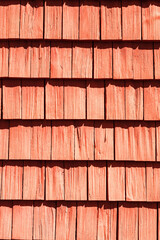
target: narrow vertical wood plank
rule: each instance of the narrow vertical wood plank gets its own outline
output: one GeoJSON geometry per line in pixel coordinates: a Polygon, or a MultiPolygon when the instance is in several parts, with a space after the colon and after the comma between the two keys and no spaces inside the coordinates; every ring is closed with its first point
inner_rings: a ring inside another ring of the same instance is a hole
{"type": "Polygon", "coordinates": [[[125,203],[121,204],[120,202],[119,206],[118,223],[118,239],[121,240],[138,240],[138,207],[137,203],[125,203]]]}
{"type": "Polygon", "coordinates": [[[141,0],[132,0],[128,2],[127,0],[123,0],[122,3],[122,31],[123,29],[122,36],[123,40],[141,40],[141,0]]]}
{"type": "Polygon", "coordinates": [[[94,131],[93,122],[82,122],[80,121],[76,123],[75,130],[75,160],[94,160],[94,131]]]}
{"type": "Polygon", "coordinates": [[[79,29],[79,1],[77,0],[70,1],[68,0],[63,0],[63,39],[71,39],[75,40],[78,39],[79,29]]]}
{"type": "Polygon", "coordinates": [[[126,120],[143,120],[143,110],[144,112],[143,105],[143,82],[141,81],[135,81],[133,82],[129,80],[125,82],[125,94],[126,112],[126,120]]]}
{"type": "Polygon", "coordinates": [[[115,0],[110,2],[110,1],[101,0],[101,39],[104,40],[120,40],[121,38],[121,0],[115,0]]]}
{"type": "MultiPolygon", "coordinates": [[[[9,159],[13,160],[16,159],[30,159],[30,150],[31,132],[31,126],[30,122],[19,121],[15,121],[15,120],[10,122],[10,128],[9,147],[9,159]]],[[[8,139],[7,140],[8,142],[8,139]]]]}
{"type": "Polygon", "coordinates": [[[73,61],[72,68],[72,78],[92,78],[92,44],[87,42],[82,43],[84,42],[77,43],[73,43],[73,58],[72,63],[73,61]]]}
{"type": "Polygon", "coordinates": [[[17,79],[13,80],[15,81],[5,80],[4,79],[2,83],[3,87],[3,119],[21,119],[21,80],[17,79]]]}
{"type": "Polygon", "coordinates": [[[86,82],[83,80],[78,81],[72,80],[65,80],[64,83],[64,119],[85,119],[86,115],[86,82]]]}
{"type": "Polygon", "coordinates": [[[38,121],[34,121],[31,127],[32,127],[31,140],[31,154],[30,159],[33,160],[50,160],[51,156],[51,122],[49,121],[44,121],[42,122],[38,121]]]}
{"type": "Polygon", "coordinates": [[[112,78],[112,43],[96,42],[98,43],[94,43],[94,78],[112,78]]]}
{"type": "Polygon", "coordinates": [[[44,177],[45,171],[44,161],[39,162],[35,161],[29,161],[31,162],[24,161],[24,166],[23,185],[23,199],[26,200],[44,200],[44,181],[45,175],[44,177]]]}
{"type": "Polygon", "coordinates": [[[113,122],[107,122],[109,121],[104,122],[96,121],[95,124],[95,160],[114,160],[114,154],[113,137],[113,122]]]}
{"type": "Polygon", "coordinates": [[[95,162],[90,162],[88,166],[88,197],[89,201],[95,200],[95,201],[99,200],[104,201],[106,200],[106,161],[97,161],[95,162]]]}
{"type": "Polygon", "coordinates": [[[105,87],[106,91],[105,107],[106,113],[106,119],[111,120],[119,120],[117,119],[124,120],[125,118],[125,82],[123,81],[112,80],[110,81],[106,81],[105,87]]]}
{"type": "Polygon", "coordinates": [[[50,64],[50,43],[44,42],[32,42],[31,59],[31,78],[49,78],[50,64]]]}
{"type": "Polygon", "coordinates": [[[147,183],[147,201],[152,201],[152,202],[156,201],[159,202],[160,200],[160,190],[159,185],[160,169],[160,163],[146,163],[146,171],[147,181],[146,179],[147,183]]]}
{"type": "Polygon", "coordinates": [[[55,228],[56,210],[55,203],[53,202],[48,202],[42,201],[44,202],[38,202],[38,201],[34,203],[34,214],[33,233],[33,239],[35,240],[39,239],[44,240],[50,240],[55,238],[55,228]]]}
{"type": "Polygon", "coordinates": [[[63,162],[53,161],[55,162],[47,162],[46,169],[46,200],[64,200],[64,166],[63,162]]]}
{"type": "Polygon", "coordinates": [[[71,42],[55,42],[51,43],[51,78],[71,78],[71,55],[72,51],[71,46],[71,42]]]}
{"type": "MultiPolygon", "coordinates": [[[[10,41],[10,45],[9,64],[9,77],[20,78],[29,78],[30,76],[31,66],[30,61],[31,63],[31,49],[30,42],[26,41],[16,42],[12,41],[11,43],[10,41]]],[[[8,61],[6,58],[6,65],[8,61]]]]}
{"type": "Polygon", "coordinates": [[[20,38],[25,39],[38,39],[43,38],[43,0],[35,0],[31,2],[28,2],[28,0],[21,0],[21,6],[20,25],[20,38]]]}
{"type": "Polygon", "coordinates": [[[38,80],[38,82],[35,78],[35,80],[31,79],[33,80],[22,80],[22,119],[44,119],[44,80],[38,80]]]}
{"type": "Polygon", "coordinates": [[[145,81],[144,84],[144,120],[160,120],[160,108],[159,104],[160,100],[160,85],[159,81],[145,81]]]}
{"type": "Polygon", "coordinates": [[[32,240],[32,235],[33,217],[33,203],[28,201],[18,202],[14,201],[13,204],[13,217],[12,234],[12,239],[16,239],[23,240],[23,239],[32,240]]]}
{"type": "Polygon", "coordinates": [[[64,106],[63,101],[64,100],[63,93],[63,88],[64,90],[63,84],[63,80],[59,80],[53,79],[55,80],[47,80],[45,87],[45,108],[46,114],[45,112],[46,119],[63,119],[63,110],[64,106]]]}
{"type": "Polygon", "coordinates": [[[94,1],[94,2],[90,0],[80,0],[80,39],[83,40],[99,40],[100,38],[100,26],[99,19],[100,21],[99,12],[99,1],[94,1]]]}
{"type": "Polygon", "coordinates": [[[7,160],[8,158],[8,153],[9,143],[8,145],[9,139],[9,122],[7,121],[1,121],[0,124],[0,144],[1,142],[0,147],[0,159],[7,160]]]}
{"type": "Polygon", "coordinates": [[[160,40],[160,35],[159,31],[160,21],[159,17],[160,11],[160,5],[159,1],[153,0],[145,0],[147,1],[142,1],[142,39],[145,40],[160,40]]]}
{"type": "Polygon", "coordinates": [[[79,202],[77,206],[77,240],[85,240],[83,239],[92,240],[96,240],[97,236],[97,203],[91,202],[84,202],[86,203],[81,202],[81,203],[79,202]]]}
{"type": "Polygon", "coordinates": [[[62,33],[62,1],[57,0],[51,1],[53,0],[45,0],[45,21],[44,38],[47,39],[61,39],[62,33]]]}
{"type": "Polygon", "coordinates": [[[154,75],[155,79],[160,79],[160,69],[159,71],[160,65],[160,45],[157,41],[157,44],[155,41],[154,46],[154,75]]]}
{"type": "Polygon", "coordinates": [[[87,200],[87,162],[71,161],[73,162],[66,161],[65,164],[65,200],[76,200],[83,201],[87,200]]]}
{"type": "Polygon", "coordinates": [[[0,25],[0,39],[17,38],[18,40],[19,36],[19,28],[20,10],[20,0],[15,0],[9,1],[11,0],[4,0],[6,1],[1,0],[0,3],[0,14],[1,18],[0,25]]]}
{"type": "Polygon", "coordinates": [[[1,199],[8,200],[18,200],[22,199],[22,186],[23,168],[23,161],[19,161],[15,163],[16,162],[7,161],[3,161],[3,165],[2,184],[1,195],[1,199]]]}
{"type": "Polygon", "coordinates": [[[159,161],[160,161],[160,123],[158,122],[156,122],[156,160],[159,161]]]}
{"type": "Polygon", "coordinates": [[[104,94],[105,90],[104,89],[104,80],[97,80],[99,81],[93,80],[87,80],[87,119],[104,119],[104,97],[105,99],[104,94]]]}
{"type": "Polygon", "coordinates": [[[1,228],[0,235],[0,239],[6,239],[10,240],[11,238],[12,221],[12,202],[10,201],[1,201],[0,208],[0,230],[1,228]]]}
{"type": "Polygon", "coordinates": [[[133,71],[134,79],[153,79],[153,44],[151,43],[139,43],[141,44],[136,44],[134,45],[133,56],[133,71]]]}
{"type": "Polygon", "coordinates": [[[8,42],[0,42],[0,77],[8,77],[8,67],[9,69],[8,63],[9,49],[8,42]]]}
{"type": "Polygon", "coordinates": [[[57,206],[56,223],[56,239],[61,240],[66,239],[73,240],[77,239],[75,238],[76,234],[76,203],[72,202],[68,202],[70,203],[58,203],[57,206]],[[63,228],[63,232],[62,230],[63,228]]]}
{"type": "Polygon", "coordinates": [[[146,188],[147,190],[146,181],[146,176],[145,167],[145,163],[127,163],[126,166],[126,200],[129,201],[146,201],[147,199],[147,195],[146,188]]]}
{"type": "Polygon", "coordinates": [[[60,121],[56,122],[52,122],[52,160],[74,160],[74,123],[70,121],[60,121]]]}
{"type": "Polygon", "coordinates": [[[108,200],[111,201],[125,201],[125,180],[126,182],[125,175],[125,166],[124,162],[108,162],[107,165],[107,172],[108,194],[108,200]]]}
{"type": "Polygon", "coordinates": [[[157,204],[155,203],[142,203],[144,204],[139,204],[139,240],[143,240],[144,239],[148,240],[152,239],[153,240],[157,240],[157,204]]]}
{"type": "Polygon", "coordinates": [[[98,227],[97,240],[115,240],[116,238],[117,224],[118,226],[117,219],[117,203],[107,202],[103,203],[99,202],[98,205],[98,227]]]}
{"type": "Polygon", "coordinates": [[[115,159],[124,161],[122,160],[147,161],[155,161],[155,123],[153,122],[146,122],[142,123],[138,122],[132,122],[126,121],[128,122],[116,122],[115,125],[115,159]]]}
{"type": "Polygon", "coordinates": [[[122,42],[120,43],[113,43],[113,79],[133,79],[133,45],[132,43],[122,42]]]}

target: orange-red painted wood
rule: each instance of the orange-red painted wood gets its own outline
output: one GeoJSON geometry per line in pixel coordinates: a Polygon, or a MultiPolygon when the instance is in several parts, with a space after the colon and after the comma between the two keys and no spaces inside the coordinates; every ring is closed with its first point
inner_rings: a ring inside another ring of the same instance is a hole
{"type": "Polygon", "coordinates": [[[94,78],[112,78],[112,43],[96,42],[94,44],[94,78]]]}
{"type": "Polygon", "coordinates": [[[0,239],[10,240],[11,239],[12,227],[12,202],[1,201],[0,204],[0,239]]]}
{"type": "Polygon", "coordinates": [[[113,134],[113,123],[111,122],[105,121],[107,122],[102,122],[96,121],[95,124],[95,160],[114,160],[114,148],[113,143],[114,145],[113,134]]]}
{"type": "Polygon", "coordinates": [[[45,0],[45,12],[44,37],[46,39],[61,39],[62,35],[62,1],[57,0],[51,1],[53,0],[45,0]]]}
{"type": "Polygon", "coordinates": [[[4,42],[0,42],[0,77],[8,77],[9,72],[8,71],[9,67],[8,66],[8,59],[9,55],[8,42],[6,41],[4,42]]]}
{"type": "Polygon", "coordinates": [[[95,161],[97,162],[92,162],[88,163],[88,199],[89,201],[96,200],[105,201],[106,199],[106,161],[95,161]]]}
{"type": "Polygon", "coordinates": [[[61,240],[66,239],[71,240],[75,240],[76,238],[76,233],[75,235],[76,229],[76,203],[70,203],[72,202],[64,203],[60,203],[60,201],[57,205],[56,220],[56,239],[61,240]]]}
{"type": "Polygon", "coordinates": [[[71,42],[52,42],[51,45],[51,78],[71,78],[71,57],[72,51],[71,46],[71,42]]]}
{"type": "Polygon", "coordinates": [[[59,79],[58,80],[54,79],[55,80],[48,80],[46,81],[45,90],[45,113],[46,119],[63,119],[64,100],[63,94],[64,90],[63,84],[63,80],[59,79]]]}
{"type": "Polygon", "coordinates": [[[13,221],[12,230],[12,239],[17,239],[22,240],[26,239],[28,240],[32,240],[32,236],[33,220],[33,206],[32,202],[27,201],[19,202],[21,203],[13,201],[13,218],[12,223],[13,221]]]}
{"type": "Polygon", "coordinates": [[[83,121],[84,122],[80,121],[76,123],[75,128],[75,160],[94,160],[94,128],[92,120],[91,122],[83,121]]]}
{"type": "Polygon", "coordinates": [[[3,119],[21,119],[21,107],[22,109],[21,102],[21,80],[17,79],[16,79],[13,81],[7,80],[3,80],[3,115],[3,119]]]}
{"type": "Polygon", "coordinates": [[[39,239],[44,240],[50,240],[55,238],[55,227],[56,215],[56,211],[55,202],[47,202],[43,201],[43,202],[36,201],[34,204],[34,213],[33,232],[33,239],[35,240],[39,239]]]}
{"type": "Polygon", "coordinates": [[[2,180],[1,199],[7,200],[6,199],[14,200],[18,200],[22,199],[22,194],[23,188],[22,184],[23,172],[23,161],[20,161],[16,162],[16,166],[13,162],[9,161],[3,161],[2,180]]]}
{"type": "Polygon", "coordinates": [[[107,165],[107,184],[107,199],[110,201],[125,201],[125,185],[126,181],[125,176],[125,163],[123,162],[108,162],[107,165]]]}
{"type": "Polygon", "coordinates": [[[0,124],[0,144],[1,142],[0,147],[0,159],[7,160],[8,158],[8,153],[9,149],[8,151],[9,145],[9,122],[7,121],[1,121],[0,124]]]}
{"type": "Polygon", "coordinates": [[[160,69],[160,45],[157,41],[157,44],[155,41],[154,46],[154,78],[158,80],[160,79],[160,72],[159,67],[160,69]]]}
{"type": "Polygon", "coordinates": [[[132,0],[128,2],[127,0],[122,0],[122,39],[125,40],[141,40],[141,0],[132,0]]]}
{"type": "Polygon", "coordinates": [[[31,79],[33,80],[22,80],[22,119],[44,119],[44,80],[38,80],[38,82],[36,78],[35,80],[31,79]]]}
{"type": "Polygon", "coordinates": [[[63,0],[63,39],[71,39],[75,40],[79,38],[79,0],[72,0],[74,1],[67,0],[63,0]]]}
{"type": "Polygon", "coordinates": [[[25,39],[36,39],[43,38],[43,0],[35,0],[30,2],[27,0],[21,0],[20,20],[20,38],[25,39]]]}
{"type": "Polygon", "coordinates": [[[105,90],[104,89],[104,80],[97,80],[99,81],[93,80],[87,80],[87,119],[104,119],[104,97],[105,99],[104,94],[105,90]]]}
{"type": "Polygon", "coordinates": [[[83,80],[78,81],[74,80],[64,80],[64,119],[85,119],[86,117],[86,82],[83,80]]]}
{"type": "Polygon", "coordinates": [[[121,4],[122,6],[121,0],[108,1],[102,0],[101,1],[101,39],[104,40],[120,40],[121,38],[121,17],[121,4]]]}
{"type": "Polygon", "coordinates": [[[52,160],[74,160],[74,122],[68,121],[60,121],[56,122],[52,122],[52,160]]]}
{"type": "Polygon", "coordinates": [[[159,161],[160,161],[160,123],[158,122],[156,122],[156,160],[159,161]]]}
{"type": "Polygon", "coordinates": [[[80,200],[87,200],[87,162],[82,162],[78,161],[68,162],[66,161],[64,164],[65,171],[64,176],[65,174],[65,200],[80,200]]]}
{"type": "Polygon", "coordinates": [[[46,200],[64,200],[64,163],[61,161],[55,161],[53,162],[48,162],[46,166],[46,200]]]}
{"type": "Polygon", "coordinates": [[[45,171],[44,161],[39,162],[35,161],[30,162],[24,161],[24,165],[23,184],[23,199],[26,200],[43,200],[44,198],[44,189],[45,171]]]}
{"type": "Polygon", "coordinates": [[[94,39],[99,40],[100,38],[100,25],[99,6],[99,1],[85,0],[80,0],[80,27],[79,32],[80,30],[80,37],[79,35],[80,40],[90,40],[94,39]]]}

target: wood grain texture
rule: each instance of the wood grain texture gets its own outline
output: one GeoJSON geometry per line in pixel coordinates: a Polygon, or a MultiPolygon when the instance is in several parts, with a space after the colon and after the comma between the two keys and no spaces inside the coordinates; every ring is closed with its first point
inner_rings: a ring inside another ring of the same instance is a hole
{"type": "Polygon", "coordinates": [[[156,157],[157,161],[160,161],[160,125],[157,121],[156,123],[156,157]]]}
{"type": "Polygon", "coordinates": [[[93,122],[79,121],[75,126],[75,160],[94,160],[94,133],[93,122]]]}
{"type": "Polygon", "coordinates": [[[94,39],[99,40],[100,38],[100,25],[99,20],[100,22],[99,11],[99,1],[94,1],[94,2],[90,0],[80,0],[80,40],[90,40],[94,39]]]}
{"type": "Polygon", "coordinates": [[[14,200],[13,205],[13,217],[12,234],[12,238],[15,239],[24,240],[22,239],[32,240],[32,235],[33,217],[33,206],[31,202],[25,201],[21,202],[21,204],[18,203],[20,202],[15,202],[14,200]]]}
{"type": "Polygon", "coordinates": [[[100,79],[103,78],[112,78],[112,43],[96,42],[94,44],[94,78],[100,79]]]}
{"type": "Polygon", "coordinates": [[[12,220],[12,202],[1,201],[0,208],[0,230],[1,228],[0,234],[0,238],[3,239],[9,239],[7,240],[11,239],[12,220]]]}
{"type": "Polygon", "coordinates": [[[121,0],[115,0],[110,2],[110,1],[101,0],[101,39],[104,40],[120,40],[121,38],[121,0]]]}
{"type": "Polygon", "coordinates": [[[72,78],[92,78],[92,44],[87,42],[80,42],[76,43],[73,43],[73,47],[72,70],[72,78]]]}
{"type": "Polygon", "coordinates": [[[127,0],[123,0],[122,3],[122,39],[125,40],[141,40],[141,1],[139,0],[132,0],[128,2],[127,0]]]}
{"type": "Polygon", "coordinates": [[[52,160],[74,160],[74,122],[68,121],[60,121],[52,123],[52,160]]]}
{"type": "Polygon", "coordinates": [[[104,91],[104,80],[97,80],[99,81],[91,80],[87,80],[87,119],[104,119],[104,91]]]}
{"type": "Polygon", "coordinates": [[[85,119],[86,117],[86,82],[83,80],[78,81],[72,80],[65,80],[64,83],[64,119],[85,119]]]}
{"type": "Polygon", "coordinates": [[[81,240],[85,239],[90,240],[96,240],[97,236],[97,203],[91,202],[85,202],[87,203],[79,202],[77,206],[77,240],[81,240]]]}
{"type": "Polygon", "coordinates": [[[1,195],[1,199],[7,200],[5,199],[14,200],[18,200],[22,199],[22,194],[23,188],[22,184],[23,170],[23,161],[18,161],[16,164],[16,166],[13,162],[9,161],[3,161],[2,184],[1,195]]]}
{"type": "Polygon", "coordinates": [[[21,80],[17,80],[17,79],[13,81],[3,79],[3,84],[3,119],[21,119],[21,80]]]}
{"type": "Polygon", "coordinates": [[[40,202],[36,201],[34,204],[34,210],[33,235],[33,239],[35,240],[39,239],[43,240],[47,240],[54,239],[55,235],[55,227],[56,215],[56,211],[55,202],[45,202],[47,201],[40,202]]]}
{"type": "Polygon", "coordinates": [[[43,161],[39,162],[35,161],[30,162],[24,161],[24,165],[23,184],[23,199],[26,200],[43,200],[44,198],[44,188],[45,168],[44,163],[43,161]],[[34,179],[33,177],[34,175],[34,179]]]}
{"type": "Polygon", "coordinates": [[[8,64],[9,50],[8,42],[4,41],[6,42],[0,42],[0,77],[8,77],[8,72],[9,66],[8,64]]]}
{"type": "Polygon", "coordinates": [[[154,43],[154,75],[155,79],[160,79],[160,69],[159,71],[160,65],[160,44],[155,42],[154,43]]]}
{"type": "Polygon", "coordinates": [[[44,38],[47,39],[61,39],[62,35],[62,1],[57,0],[51,1],[53,0],[45,0],[45,21],[44,38]]]}
{"type": "Polygon", "coordinates": [[[9,122],[7,121],[1,121],[0,124],[0,144],[1,142],[0,147],[0,159],[7,160],[8,158],[9,141],[9,122]]]}
{"type": "Polygon", "coordinates": [[[33,80],[28,79],[30,80],[22,80],[22,119],[44,119],[44,81],[42,80],[33,80]]]}
{"type": "Polygon", "coordinates": [[[19,38],[19,28],[20,10],[20,0],[11,0],[13,1],[7,0],[5,1],[1,0],[0,3],[0,14],[1,18],[0,25],[0,39],[12,39],[19,38]]]}
{"type": "Polygon", "coordinates": [[[45,113],[46,119],[63,119],[64,97],[63,91],[64,89],[63,84],[63,80],[59,79],[58,80],[54,79],[55,80],[47,80],[45,86],[45,113]]]}
{"type": "Polygon", "coordinates": [[[53,162],[48,162],[46,166],[46,200],[64,200],[64,163],[61,161],[55,161],[53,162]]]}
{"type": "Polygon", "coordinates": [[[65,200],[77,200],[81,201],[80,200],[84,201],[87,200],[87,162],[82,162],[78,161],[68,162],[67,161],[64,163],[65,171],[65,200]]]}
{"type": "Polygon", "coordinates": [[[125,181],[126,183],[125,174],[125,163],[123,162],[108,162],[107,165],[107,184],[108,184],[107,188],[108,192],[108,196],[107,196],[109,201],[125,201],[125,181]]]}
{"type": "Polygon", "coordinates": [[[63,204],[59,202],[57,205],[56,223],[56,239],[62,240],[64,239],[75,240],[76,234],[76,203],[70,203],[72,202],[67,203],[63,203],[63,204]],[[63,232],[62,230],[63,228],[63,232]]]}
{"type": "Polygon", "coordinates": [[[94,200],[97,201],[105,201],[106,199],[106,161],[98,161],[94,162],[90,162],[88,165],[88,200],[90,201],[94,200]]]}
{"type": "Polygon", "coordinates": [[[95,124],[95,160],[114,160],[114,154],[113,137],[113,123],[111,122],[105,121],[107,122],[102,122],[96,121],[95,124]]]}
{"type": "Polygon", "coordinates": [[[25,39],[36,39],[43,38],[43,0],[35,0],[31,2],[29,2],[26,0],[21,0],[20,22],[20,38],[25,39]]]}
{"type": "Polygon", "coordinates": [[[51,43],[51,78],[71,78],[71,52],[72,54],[71,46],[71,42],[55,42],[51,43]]]}
{"type": "Polygon", "coordinates": [[[74,39],[72,40],[78,39],[79,35],[79,1],[77,0],[69,1],[71,0],[63,0],[63,39],[74,39]]]}

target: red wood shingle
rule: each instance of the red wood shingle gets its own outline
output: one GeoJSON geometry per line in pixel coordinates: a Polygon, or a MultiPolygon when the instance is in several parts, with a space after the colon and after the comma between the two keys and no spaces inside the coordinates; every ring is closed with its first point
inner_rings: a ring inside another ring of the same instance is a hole
{"type": "Polygon", "coordinates": [[[7,240],[11,239],[12,223],[12,202],[1,201],[0,204],[0,230],[1,228],[0,233],[0,239],[9,239],[7,240]]]}
{"type": "Polygon", "coordinates": [[[8,59],[9,55],[8,42],[0,42],[0,77],[8,77],[8,59]]]}
{"type": "Polygon", "coordinates": [[[9,122],[7,121],[1,121],[0,126],[0,144],[1,142],[0,147],[0,159],[4,159],[2,160],[8,159],[8,155],[9,141],[9,122]]]}
{"type": "Polygon", "coordinates": [[[160,123],[158,122],[156,122],[156,157],[157,161],[160,161],[160,123]]]}
{"type": "Polygon", "coordinates": [[[160,70],[159,72],[160,64],[160,45],[157,41],[157,44],[155,41],[154,46],[154,76],[155,74],[154,78],[159,80],[160,78],[160,70]]]}

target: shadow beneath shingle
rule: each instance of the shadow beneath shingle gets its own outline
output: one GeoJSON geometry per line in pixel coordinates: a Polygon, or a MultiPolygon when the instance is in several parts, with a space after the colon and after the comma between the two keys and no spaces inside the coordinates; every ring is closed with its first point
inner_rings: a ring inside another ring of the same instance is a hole
{"type": "Polygon", "coordinates": [[[44,207],[55,208],[56,208],[56,202],[54,201],[34,201],[34,207],[36,207],[40,208],[44,206],[44,207]]]}
{"type": "Polygon", "coordinates": [[[43,0],[27,0],[27,1],[25,0],[21,0],[21,5],[26,6],[28,4],[33,8],[43,7],[43,0]]]}
{"type": "Polygon", "coordinates": [[[91,6],[98,7],[99,6],[99,2],[101,1],[97,0],[80,0],[80,7],[84,5],[85,6],[91,6]]]}
{"type": "Polygon", "coordinates": [[[67,6],[75,7],[79,7],[79,0],[71,0],[73,1],[67,0],[63,0],[63,4],[65,4],[67,6]]]}
{"type": "Polygon", "coordinates": [[[5,207],[12,208],[13,206],[12,201],[5,200],[1,200],[0,203],[0,207],[5,207]]]}
{"type": "Polygon", "coordinates": [[[91,79],[92,80],[87,80],[86,85],[88,86],[86,87],[93,88],[100,88],[104,89],[105,84],[104,86],[105,80],[97,80],[99,81],[95,80],[91,79]]]}
{"type": "Polygon", "coordinates": [[[139,6],[141,9],[141,0],[133,0],[129,1],[125,0],[123,1],[122,2],[122,7],[135,6],[139,6]]]}
{"type": "Polygon", "coordinates": [[[15,5],[20,5],[20,0],[11,0],[13,1],[8,0],[6,1],[2,1],[0,2],[0,6],[4,6],[2,7],[15,5]]]}
{"type": "Polygon", "coordinates": [[[133,128],[140,127],[138,128],[144,127],[149,128],[153,127],[151,128],[155,128],[155,122],[147,121],[149,122],[145,121],[145,122],[133,120],[125,121],[126,122],[119,120],[121,121],[117,121],[116,119],[115,124],[115,128],[118,127],[123,129],[127,129],[131,127],[133,128]]]}
{"type": "Polygon", "coordinates": [[[144,91],[146,88],[153,87],[159,89],[160,87],[160,81],[158,80],[154,80],[150,81],[146,80],[144,82],[144,91]]]}
{"type": "Polygon", "coordinates": [[[149,0],[151,1],[147,0],[142,0],[142,8],[148,8],[150,6],[155,6],[160,7],[160,1],[154,0],[149,0]]]}

